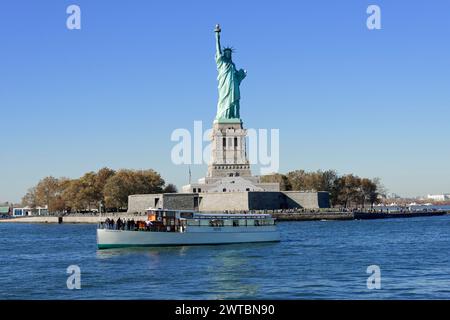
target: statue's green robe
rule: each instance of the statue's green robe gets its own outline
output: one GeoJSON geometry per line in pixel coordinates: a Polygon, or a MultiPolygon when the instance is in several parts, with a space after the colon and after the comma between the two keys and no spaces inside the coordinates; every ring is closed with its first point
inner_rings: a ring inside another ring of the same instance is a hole
{"type": "Polygon", "coordinates": [[[227,59],[223,54],[216,54],[216,61],[218,73],[218,86],[219,96],[217,110],[216,120],[240,119],[240,107],[239,103],[240,99],[240,88],[239,88],[241,81],[245,78],[246,74],[242,69],[238,71],[231,59],[227,59]]]}

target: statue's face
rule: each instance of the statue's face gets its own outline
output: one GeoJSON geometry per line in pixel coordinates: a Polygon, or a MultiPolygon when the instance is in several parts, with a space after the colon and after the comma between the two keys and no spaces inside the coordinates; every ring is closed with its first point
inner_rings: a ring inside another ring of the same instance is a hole
{"type": "Polygon", "coordinates": [[[224,51],[224,55],[227,59],[231,60],[232,54],[231,50],[226,50],[224,51]]]}

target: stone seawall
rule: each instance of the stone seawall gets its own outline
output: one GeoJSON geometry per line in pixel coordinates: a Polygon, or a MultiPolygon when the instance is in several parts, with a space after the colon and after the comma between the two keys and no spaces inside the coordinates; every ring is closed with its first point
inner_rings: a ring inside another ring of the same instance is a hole
{"type": "Polygon", "coordinates": [[[61,217],[53,216],[43,216],[23,217],[19,217],[8,219],[0,219],[0,223],[61,223],[65,223],[96,224],[100,221],[104,221],[107,217],[108,218],[116,220],[120,217],[122,219],[146,220],[146,215],[132,215],[124,213],[125,214],[112,214],[102,215],[101,217],[95,216],[65,216],[61,217]],[[62,218],[62,220],[59,219],[62,218]]]}
{"type": "Polygon", "coordinates": [[[337,220],[354,220],[354,213],[333,212],[321,213],[305,212],[307,213],[275,213],[271,215],[279,221],[304,221],[337,220]]]}
{"type": "MultiPolygon", "coordinates": [[[[420,212],[399,214],[399,213],[382,214],[378,213],[344,212],[310,212],[288,213],[272,213],[272,216],[276,218],[279,221],[307,221],[330,220],[352,220],[359,219],[363,220],[374,219],[411,218],[416,217],[427,217],[445,215],[450,213],[445,211],[440,211],[438,212],[420,212]]],[[[110,214],[104,214],[100,217],[96,216],[62,216],[64,217],[50,216],[20,217],[8,219],[0,219],[0,223],[70,223],[95,224],[108,218],[116,220],[120,217],[122,219],[146,220],[146,215],[140,215],[125,213],[112,213],[110,214]]]]}
{"type": "MultiPolygon", "coordinates": [[[[116,220],[119,218],[123,219],[145,220],[147,216],[143,215],[137,215],[125,213],[116,214],[107,214],[100,217],[96,216],[63,216],[61,221],[58,216],[46,216],[24,217],[20,217],[9,219],[4,219],[0,220],[0,223],[70,223],[91,224],[95,224],[108,218],[116,220]]],[[[320,213],[307,212],[303,213],[274,213],[271,215],[279,221],[302,221],[325,220],[350,220],[354,219],[353,213],[332,212],[320,213]]]]}

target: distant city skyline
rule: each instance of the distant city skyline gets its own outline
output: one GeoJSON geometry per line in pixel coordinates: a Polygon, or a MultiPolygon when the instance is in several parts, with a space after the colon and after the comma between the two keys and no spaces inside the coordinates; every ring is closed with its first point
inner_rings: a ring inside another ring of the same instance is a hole
{"type": "MultiPolygon", "coordinates": [[[[214,58],[214,27],[219,22],[223,29],[223,44],[237,48],[232,59],[249,72],[241,88],[241,116],[247,128],[280,129],[280,173],[301,169],[308,171],[334,169],[341,174],[351,173],[368,178],[379,177],[389,192],[409,197],[450,193],[450,149],[448,145],[450,108],[450,45],[447,40],[450,32],[450,1],[438,0],[431,5],[425,1],[269,1],[257,4],[231,0],[226,4],[239,7],[239,11],[221,10],[221,2],[207,1],[59,1],[31,2],[19,0],[2,3],[0,14],[0,34],[3,49],[0,55],[0,112],[1,116],[0,201],[18,202],[28,189],[47,176],[76,178],[87,172],[103,168],[155,169],[168,182],[180,187],[189,181],[188,165],[174,165],[171,160],[171,133],[178,128],[193,130],[194,120],[203,121],[204,130],[211,126],[216,112],[217,94],[216,68],[214,58]],[[374,3],[381,8],[382,30],[368,30],[366,8],[374,3]],[[68,30],[66,7],[76,3],[81,9],[81,30],[68,30]]],[[[205,175],[207,165],[191,165],[192,181],[205,175]]]]}

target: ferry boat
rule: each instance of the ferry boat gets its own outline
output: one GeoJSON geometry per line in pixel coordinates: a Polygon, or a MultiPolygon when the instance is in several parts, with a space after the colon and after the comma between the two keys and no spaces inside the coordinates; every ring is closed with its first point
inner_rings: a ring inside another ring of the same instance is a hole
{"type": "Polygon", "coordinates": [[[280,234],[277,228],[275,220],[270,214],[224,214],[200,213],[188,210],[148,209],[146,213],[146,221],[130,221],[115,223],[109,220],[100,223],[97,229],[97,244],[99,249],[127,247],[160,246],[207,245],[245,243],[272,242],[280,242],[280,234]]]}

